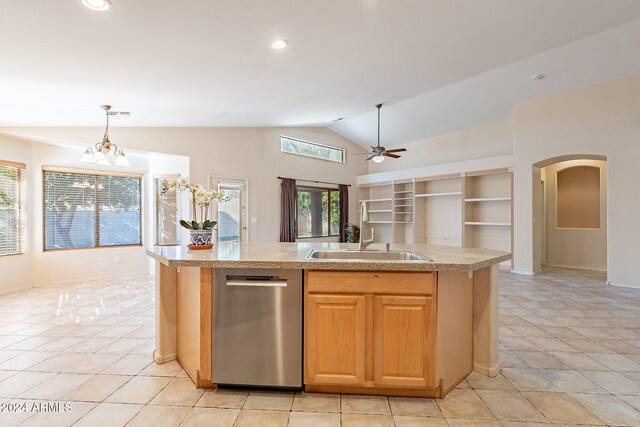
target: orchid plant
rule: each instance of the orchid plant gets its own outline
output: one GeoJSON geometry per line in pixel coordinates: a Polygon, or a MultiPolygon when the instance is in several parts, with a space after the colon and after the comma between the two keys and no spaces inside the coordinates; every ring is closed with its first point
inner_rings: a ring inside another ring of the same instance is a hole
{"type": "Polygon", "coordinates": [[[185,189],[189,191],[193,210],[193,219],[190,221],[180,220],[180,224],[185,228],[189,230],[212,230],[216,226],[217,222],[209,219],[210,205],[213,201],[220,202],[230,201],[230,198],[217,191],[207,191],[199,184],[194,184],[190,183],[188,177],[183,177],[176,180],[163,180],[162,195],[173,188],[185,189]]]}

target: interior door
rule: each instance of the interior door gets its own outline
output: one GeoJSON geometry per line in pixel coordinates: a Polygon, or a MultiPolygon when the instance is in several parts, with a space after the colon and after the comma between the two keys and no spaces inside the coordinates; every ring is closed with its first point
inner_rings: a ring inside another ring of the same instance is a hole
{"type": "Polygon", "coordinates": [[[248,179],[233,179],[221,177],[210,177],[210,188],[215,189],[231,199],[227,202],[217,203],[217,208],[213,215],[218,223],[216,227],[217,242],[242,242],[249,241],[248,212],[248,179]]]}

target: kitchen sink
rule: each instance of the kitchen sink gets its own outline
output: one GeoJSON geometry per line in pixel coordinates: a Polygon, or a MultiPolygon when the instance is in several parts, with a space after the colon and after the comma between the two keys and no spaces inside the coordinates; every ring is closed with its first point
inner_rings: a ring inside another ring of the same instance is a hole
{"type": "Polygon", "coordinates": [[[432,259],[411,251],[398,251],[348,250],[312,250],[306,258],[311,259],[348,260],[376,260],[399,261],[427,261],[432,262],[432,259]]]}

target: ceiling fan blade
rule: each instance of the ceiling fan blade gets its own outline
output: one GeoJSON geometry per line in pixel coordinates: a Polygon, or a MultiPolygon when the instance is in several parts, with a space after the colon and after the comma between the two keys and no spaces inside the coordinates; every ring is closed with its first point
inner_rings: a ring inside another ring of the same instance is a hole
{"type": "Polygon", "coordinates": [[[387,157],[394,158],[400,158],[401,156],[394,154],[392,154],[388,152],[384,152],[383,154],[382,152],[382,155],[387,157]]]}
{"type": "Polygon", "coordinates": [[[372,159],[376,156],[376,154],[372,154],[371,156],[366,159],[368,161],[372,159]]]}
{"type": "Polygon", "coordinates": [[[386,150],[387,153],[402,152],[408,151],[405,149],[407,148],[398,148],[400,149],[396,149],[386,150]]]}

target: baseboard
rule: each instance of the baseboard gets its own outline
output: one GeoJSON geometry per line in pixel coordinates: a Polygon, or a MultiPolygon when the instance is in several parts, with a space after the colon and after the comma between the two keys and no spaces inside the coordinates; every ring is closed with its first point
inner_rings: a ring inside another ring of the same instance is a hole
{"type": "Polygon", "coordinates": [[[579,266],[566,265],[556,264],[552,264],[546,263],[542,265],[544,266],[542,267],[547,267],[562,268],[575,270],[586,271],[590,271],[601,272],[606,273],[608,269],[590,268],[579,266]]]}
{"type": "Polygon", "coordinates": [[[640,289],[640,285],[630,284],[621,284],[609,282],[607,282],[607,285],[618,287],[634,289],[640,289]]]}
{"type": "Polygon", "coordinates": [[[85,281],[109,280],[118,279],[124,279],[136,276],[143,275],[152,275],[154,272],[146,271],[142,271],[133,273],[135,272],[125,274],[109,275],[104,275],[97,277],[89,277],[70,279],[55,281],[44,282],[34,285],[33,288],[37,288],[41,287],[61,285],[72,284],[85,281]]]}
{"type": "Polygon", "coordinates": [[[498,375],[501,371],[501,366],[499,362],[495,365],[495,366],[490,368],[484,367],[474,363],[474,371],[490,377],[492,378],[498,375]]]}
{"type": "Polygon", "coordinates": [[[0,295],[4,295],[16,292],[24,291],[27,290],[32,289],[31,285],[26,287],[13,288],[9,289],[3,290],[0,291],[0,295]]]}
{"type": "Polygon", "coordinates": [[[533,276],[537,273],[534,272],[522,271],[515,270],[511,270],[511,273],[520,275],[533,276]]]}
{"type": "Polygon", "coordinates": [[[156,363],[159,364],[163,364],[177,359],[177,355],[176,353],[165,355],[159,355],[155,349],[153,353],[153,358],[156,363]]]}

